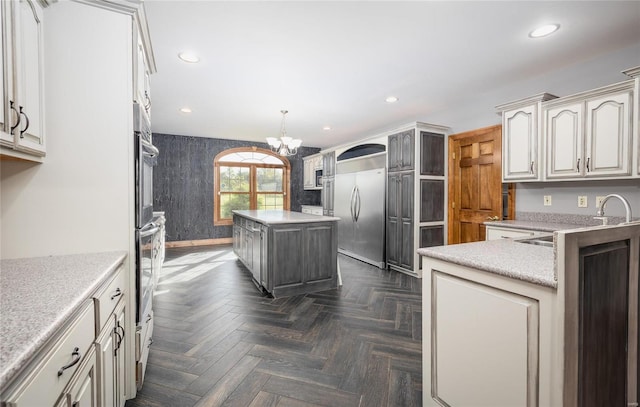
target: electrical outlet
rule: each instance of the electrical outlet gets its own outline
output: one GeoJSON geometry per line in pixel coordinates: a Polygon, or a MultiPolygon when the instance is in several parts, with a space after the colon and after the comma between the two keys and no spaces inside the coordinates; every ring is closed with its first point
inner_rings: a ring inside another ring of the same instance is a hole
{"type": "Polygon", "coordinates": [[[596,208],[600,208],[601,207],[601,203],[604,198],[604,196],[596,196],[595,201],[596,208]]]}
{"type": "Polygon", "coordinates": [[[578,196],[578,207],[583,208],[584,208],[588,207],[588,203],[587,196],[578,196]]]}
{"type": "Polygon", "coordinates": [[[552,196],[550,195],[546,195],[544,196],[543,205],[546,206],[551,206],[552,204],[552,196]]]}

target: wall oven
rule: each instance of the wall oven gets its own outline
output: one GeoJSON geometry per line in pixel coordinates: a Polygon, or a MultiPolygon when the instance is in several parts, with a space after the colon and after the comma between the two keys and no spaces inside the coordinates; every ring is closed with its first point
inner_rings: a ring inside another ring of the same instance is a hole
{"type": "Polygon", "coordinates": [[[136,190],[135,196],[136,202],[136,228],[141,229],[153,219],[153,167],[157,162],[158,149],[152,143],[150,123],[145,111],[137,102],[134,106],[134,124],[135,156],[136,160],[135,164],[136,190]]]}

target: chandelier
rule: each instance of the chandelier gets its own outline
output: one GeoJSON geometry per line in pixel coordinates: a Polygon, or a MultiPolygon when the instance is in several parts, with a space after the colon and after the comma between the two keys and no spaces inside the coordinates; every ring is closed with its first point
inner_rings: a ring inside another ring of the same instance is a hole
{"type": "Polygon", "coordinates": [[[279,139],[274,137],[266,137],[267,142],[273,151],[277,153],[282,156],[289,156],[297,154],[297,149],[301,144],[303,140],[297,139],[293,139],[287,136],[285,125],[285,115],[289,112],[286,110],[281,110],[282,115],[281,135],[279,139]]]}

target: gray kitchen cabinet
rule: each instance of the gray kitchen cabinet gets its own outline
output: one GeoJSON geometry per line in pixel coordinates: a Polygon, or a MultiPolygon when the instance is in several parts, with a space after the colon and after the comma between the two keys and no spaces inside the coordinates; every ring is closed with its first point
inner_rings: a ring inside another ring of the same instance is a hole
{"type": "Polygon", "coordinates": [[[389,268],[416,276],[421,274],[421,262],[416,252],[418,248],[444,244],[445,228],[446,196],[445,180],[446,166],[446,136],[449,128],[417,122],[409,128],[403,129],[388,136],[388,154],[386,236],[386,260],[389,268]]]}
{"type": "Polygon", "coordinates": [[[332,151],[327,153],[323,154],[323,175],[326,177],[331,177],[335,176],[335,151],[332,151]]]}
{"type": "Polygon", "coordinates": [[[323,216],[334,216],[334,202],[335,180],[335,176],[329,177],[323,177],[322,195],[321,196],[323,212],[323,216]]]}
{"type": "Polygon", "coordinates": [[[390,135],[388,138],[388,172],[397,171],[410,170],[414,169],[415,141],[415,130],[411,129],[397,134],[390,135]]]}
{"type": "Polygon", "coordinates": [[[409,269],[413,269],[413,254],[414,250],[413,231],[414,195],[414,172],[401,172],[399,173],[389,173],[387,186],[388,190],[387,203],[387,263],[391,266],[396,266],[409,269]]]}
{"type": "Polygon", "coordinates": [[[241,258],[241,260],[254,276],[256,282],[275,297],[288,296],[337,288],[337,218],[283,211],[234,211],[234,223],[240,223],[243,218],[246,224],[253,224],[251,262],[241,258]],[[288,219],[273,221],[272,215],[276,212],[282,213],[288,219]],[[242,214],[251,214],[252,219],[246,219],[242,214]]]}

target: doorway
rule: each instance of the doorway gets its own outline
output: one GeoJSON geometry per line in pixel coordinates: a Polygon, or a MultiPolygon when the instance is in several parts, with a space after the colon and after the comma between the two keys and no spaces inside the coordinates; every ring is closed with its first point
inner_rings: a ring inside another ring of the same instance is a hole
{"type": "Polygon", "coordinates": [[[502,125],[497,125],[449,136],[448,166],[449,170],[448,244],[454,244],[485,240],[485,227],[484,222],[488,220],[500,220],[513,218],[515,196],[512,184],[507,184],[503,193],[501,169],[501,157],[502,125]],[[503,194],[509,208],[503,213],[503,194]]]}

